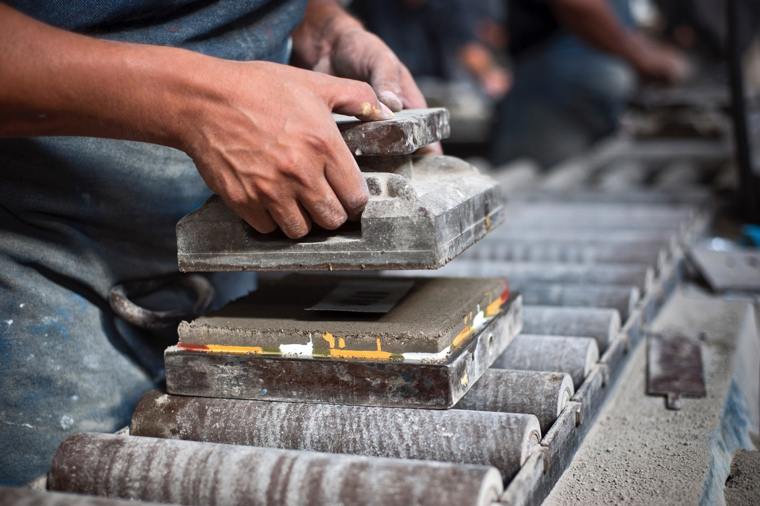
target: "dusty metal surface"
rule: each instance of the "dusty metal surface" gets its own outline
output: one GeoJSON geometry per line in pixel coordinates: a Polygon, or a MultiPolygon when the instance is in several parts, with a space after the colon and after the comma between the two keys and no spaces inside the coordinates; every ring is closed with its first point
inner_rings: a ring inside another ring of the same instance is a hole
{"type": "Polygon", "coordinates": [[[155,391],[145,395],[136,409],[131,426],[131,433],[135,435],[311,451],[495,466],[507,480],[515,474],[537,446],[541,436],[538,419],[533,415],[482,411],[403,409],[358,406],[255,401],[174,396],[155,391]]]}
{"type": "Polygon", "coordinates": [[[760,253],[751,249],[734,249],[726,251],[716,250],[703,244],[689,249],[688,254],[712,289],[719,292],[731,290],[742,291],[760,291],[760,253]]]}
{"type": "Polygon", "coordinates": [[[82,433],[69,437],[61,446],[55,456],[50,474],[50,489],[102,496],[116,496],[130,499],[194,505],[299,505],[303,504],[322,505],[342,504],[399,505],[417,504],[436,505],[452,500],[459,504],[488,505],[503,488],[497,470],[486,466],[471,466],[307,452],[149,438],[82,433]]]}
{"type": "Polygon", "coordinates": [[[175,394],[210,397],[311,402],[331,402],[361,405],[434,408],[441,409],[452,407],[484,372],[520,330],[521,300],[512,296],[495,316],[448,351],[437,354],[412,353],[394,356],[388,352],[372,353],[366,358],[292,356],[288,357],[237,352],[205,345],[169,347],[165,353],[167,390],[175,394]]]}
{"type": "Polygon", "coordinates": [[[676,333],[665,333],[663,334],[650,334],[647,341],[648,347],[647,374],[647,393],[654,395],[665,395],[668,409],[678,410],[682,408],[681,396],[703,397],[707,395],[701,351],[701,347],[699,341],[684,335],[676,333]]]}
{"type": "Polygon", "coordinates": [[[352,117],[333,115],[345,142],[353,154],[357,157],[371,155],[402,155],[411,154],[422,147],[449,137],[450,133],[449,118],[449,112],[443,108],[433,108],[429,109],[408,109],[394,113],[393,119],[382,121],[364,122],[352,117]]]}

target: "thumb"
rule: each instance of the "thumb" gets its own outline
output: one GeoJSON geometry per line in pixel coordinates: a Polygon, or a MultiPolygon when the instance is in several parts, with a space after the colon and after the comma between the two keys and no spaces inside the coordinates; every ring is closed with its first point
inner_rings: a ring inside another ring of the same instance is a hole
{"type": "Polygon", "coordinates": [[[331,82],[327,85],[323,91],[326,101],[333,112],[350,116],[354,116],[363,121],[372,121],[392,119],[394,114],[387,106],[380,101],[370,85],[359,81],[339,78],[331,78],[331,82]]]}

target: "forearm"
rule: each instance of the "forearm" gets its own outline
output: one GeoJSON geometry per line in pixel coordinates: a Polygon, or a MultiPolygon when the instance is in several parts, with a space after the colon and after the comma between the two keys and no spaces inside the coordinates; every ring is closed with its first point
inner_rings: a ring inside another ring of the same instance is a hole
{"type": "Polygon", "coordinates": [[[179,147],[182,124],[188,124],[185,115],[193,114],[193,101],[188,97],[197,95],[202,86],[192,78],[204,57],[179,49],[104,41],[60,30],[36,21],[0,3],[0,76],[0,136],[80,135],[144,141],[179,147]]]}
{"type": "Polygon", "coordinates": [[[561,24],[573,33],[597,49],[619,57],[634,64],[639,42],[637,36],[620,23],[615,13],[605,0],[554,0],[551,5],[554,12],[561,24]]]}
{"type": "Polygon", "coordinates": [[[336,0],[310,0],[307,6],[304,19],[293,32],[293,63],[303,68],[313,68],[319,60],[330,52],[335,41],[339,36],[352,30],[363,29],[363,25],[356,19],[347,13],[336,0]]]}

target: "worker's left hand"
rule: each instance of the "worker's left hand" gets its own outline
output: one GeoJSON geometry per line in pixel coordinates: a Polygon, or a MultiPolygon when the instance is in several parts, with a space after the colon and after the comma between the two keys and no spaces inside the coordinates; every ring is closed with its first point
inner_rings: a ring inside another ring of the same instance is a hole
{"type": "MultiPolygon", "coordinates": [[[[330,0],[312,0],[306,14],[305,23],[294,32],[294,58],[296,63],[309,69],[339,77],[363,81],[370,84],[381,102],[395,112],[407,109],[427,107],[425,99],[416,84],[410,72],[394,53],[380,38],[364,29],[360,23],[341,10],[336,9],[330,0]],[[334,17],[327,21],[328,29],[313,29],[313,25],[319,26],[319,17],[325,17],[326,13],[334,17]]],[[[425,154],[442,154],[440,143],[435,143],[419,150],[425,154]]]]}
{"type": "Polygon", "coordinates": [[[332,45],[330,52],[322,56],[315,66],[313,70],[341,77],[359,80],[367,82],[372,86],[380,100],[394,112],[407,108],[426,108],[426,102],[409,71],[388,46],[377,36],[361,28],[355,28],[338,36],[332,45]]]}
{"type": "MultiPolygon", "coordinates": [[[[324,55],[315,66],[313,70],[340,77],[364,81],[370,84],[381,102],[395,112],[405,109],[427,108],[426,100],[417,86],[410,72],[387,45],[375,35],[361,28],[356,28],[342,34],[335,41],[330,52],[324,55]]],[[[440,142],[420,149],[422,154],[438,155],[443,154],[440,142]]]]}

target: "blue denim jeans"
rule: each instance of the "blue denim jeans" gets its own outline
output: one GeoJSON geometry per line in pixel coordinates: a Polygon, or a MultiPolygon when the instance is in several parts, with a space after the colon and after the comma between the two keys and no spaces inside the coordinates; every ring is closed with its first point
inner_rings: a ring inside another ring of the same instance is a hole
{"type": "MultiPolygon", "coordinates": [[[[188,156],[174,149],[142,143],[89,138],[54,138],[0,139],[0,485],[21,485],[46,472],[57,445],[71,433],[82,431],[113,431],[127,424],[139,396],[163,381],[163,352],[166,342],[121,320],[112,312],[106,299],[113,284],[177,272],[175,223],[211,195],[188,156]]],[[[133,8],[145,8],[150,2],[92,2],[74,0],[54,3],[37,17],[58,26],[113,39],[177,45],[227,59],[264,59],[287,62],[290,33],[303,16],[306,0],[234,2],[196,2],[155,3],[161,14],[149,22],[134,14],[131,24],[113,18],[133,8]],[[72,17],[79,15],[85,20],[78,24],[72,17]]],[[[214,275],[218,305],[254,289],[256,279],[249,273],[214,275]]],[[[10,2],[34,16],[30,2],[10,2]]]]}
{"type": "MultiPolygon", "coordinates": [[[[491,141],[491,159],[496,166],[521,157],[531,157],[546,168],[587,149],[592,143],[616,129],[619,115],[636,84],[635,74],[624,62],[592,48],[574,36],[563,33],[544,48],[518,62],[514,70],[515,78],[513,88],[497,109],[494,135],[491,141]]],[[[612,2],[624,24],[630,24],[630,17],[627,13],[627,1],[612,2]]]]}

